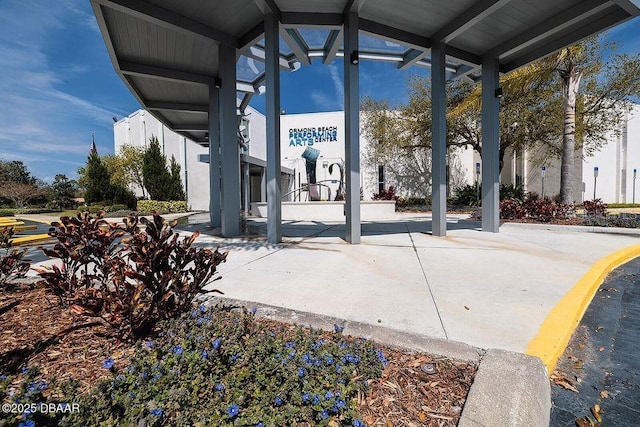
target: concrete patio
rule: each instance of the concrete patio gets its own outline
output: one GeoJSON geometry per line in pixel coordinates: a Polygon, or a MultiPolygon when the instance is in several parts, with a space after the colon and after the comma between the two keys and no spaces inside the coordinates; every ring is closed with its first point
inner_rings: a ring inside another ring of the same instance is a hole
{"type": "Polygon", "coordinates": [[[285,238],[282,244],[272,245],[265,242],[266,220],[258,219],[248,221],[249,232],[255,235],[231,240],[220,238],[207,224],[205,215],[192,217],[185,229],[202,231],[196,244],[216,247],[230,251],[227,263],[220,266],[221,280],[212,284],[230,298],[255,302],[380,326],[400,331],[461,342],[481,348],[494,348],[524,352],[550,311],[592,266],[597,261],[619,250],[640,243],[640,234],[635,230],[620,230],[623,234],[592,233],[588,227],[541,226],[522,224],[502,224],[499,234],[480,232],[480,223],[465,220],[462,215],[448,215],[448,237],[435,237],[430,234],[431,218],[426,214],[396,214],[392,220],[363,223],[361,245],[349,245],[343,240],[345,224],[325,222],[284,222],[283,229],[285,238]]]}

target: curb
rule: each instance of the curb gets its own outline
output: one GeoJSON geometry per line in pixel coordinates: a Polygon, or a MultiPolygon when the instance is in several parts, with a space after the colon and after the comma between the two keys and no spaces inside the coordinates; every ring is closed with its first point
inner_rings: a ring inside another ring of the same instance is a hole
{"type": "Polygon", "coordinates": [[[475,379],[467,398],[458,427],[517,426],[544,427],[549,425],[551,406],[550,384],[547,378],[545,368],[539,359],[519,353],[502,350],[490,349],[483,358],[476,374],[475,379]]]}
{"type": "Polygon", "coordinates": [[[478,368],[475,378],[470,390],[458,424],[459,427],[484,427],[488,426],[517,427],[525,425],[536,427],[548,427],[551,407],[550,384],[546,375],[545,368],[539,359],[523,354],[502,350],[492,349],[485,351],[463,343],[404,332],[384,327],[273,306],[223,297],[216,297],[213,301],[237,307],[256,308],[256,317],[280,321],[285,323],[303,325],[325,330],[332,330],[335,324],[344,325],[344,334],[372,339],[378,343],[388,346],[405,350],[422,352],[447,358],[476,364],[478,368]]]}
{"type": "Polygon", "coordinates": [[[635,245],[616,252],[596,262],[591,268],[573,287],[547,315],[537,333],[530,342],[525,353],[539,358],[546,367],[548,376],[552,374],[559,358],[563,353],[575,329],[578,325],[597,290],[608,274],[616,268],[640,255],[640,245],[635,245]]]}

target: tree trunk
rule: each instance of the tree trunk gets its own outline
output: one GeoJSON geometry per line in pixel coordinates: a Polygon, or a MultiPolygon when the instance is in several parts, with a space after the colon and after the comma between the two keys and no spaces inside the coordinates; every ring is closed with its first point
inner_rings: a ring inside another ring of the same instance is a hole
{"type": "Polygon", "coordinates": [[[560,198],[561,203],[571,203],[575,202],[573,195],[573,182],[575,147],[576,117],[576,100],[583,71],[577,70],[575,66],[570,65],[567,70],[561,70],[560,74],[562,81],[564,119],[563,134],[563,143],[561,165],[560,198]]]}

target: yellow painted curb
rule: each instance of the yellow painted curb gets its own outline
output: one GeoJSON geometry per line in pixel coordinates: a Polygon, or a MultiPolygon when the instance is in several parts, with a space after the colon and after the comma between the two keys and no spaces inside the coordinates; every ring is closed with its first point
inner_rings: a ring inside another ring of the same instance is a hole
{"type": "Polygon", "coordinates": [[[540,358],[547,368],[548,376],[554,371],[559,358],[563,353],[575,329],[578,325],[599,287],[609,273],[616,268],[640,255],[640,245],[635,245],[616,252],[596,262],[592,267],[574,286],[550,312],[544,321],[535,337],[531,340],[525,353],[540,358]]]}
{"type": "Polygon", "coordinates": [[[35,241],[44,240],[50,238],[51,238],[51,236],[47,234],[38,234],[34,235],[30,235],[11,239],[12,244],[15,245],[19,245],[25,243],[29,243],[35,241]]]}

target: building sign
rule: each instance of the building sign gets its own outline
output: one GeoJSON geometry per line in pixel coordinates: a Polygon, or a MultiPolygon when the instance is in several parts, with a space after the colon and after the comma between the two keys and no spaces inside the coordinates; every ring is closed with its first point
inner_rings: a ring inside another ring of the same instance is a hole
{"type": "Polygon", "coordinates": [[[289,128],[289,147],[302,146],[313,146],[314,144],[326,142],[337,142],[337,126],[328,126],[326,127],[289,128]]]}

